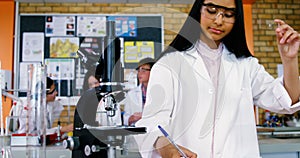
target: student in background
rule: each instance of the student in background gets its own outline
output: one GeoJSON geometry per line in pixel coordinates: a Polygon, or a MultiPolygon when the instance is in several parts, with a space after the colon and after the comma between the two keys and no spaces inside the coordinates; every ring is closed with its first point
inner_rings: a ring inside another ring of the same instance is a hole
{"type": "MultiPolygon", "coordinates": [[[[47,117],[47,132],[48,134],[52,134],[57,132],[57,127],[54,127],[52,128],[54,120],[59,119],[60,115],[63,110],[64,109],[62,104],[59,101],[55,100],[56,98],[57,93],[55,84],[53,80],[49,77],[47,77],[47,87],[45,88],[49,89],[46,93],[47,114],[46,119],[47,117]]],[[[25,133],[26,131],[26,124],[27,110],[24,108],[21,115],[19,120],[20,126],[18,132],[19,133],[25,133]]],[[[72,124],[65,126],[61,127],[60,132],[64,133],[73,131],[73,124],[72,124]]],[[[33,122],[30,122],[29,125],[29,131],[33,130],[34,127],[33,122]]]]}
{"type": "Polygon", "coordinates": [[[147,128],[147,134],[136,137],[143,157],[179,158],[183,156],[178,151],[158,129],[158,125],[162,126],[170,135],[178,145],[189,158],[240,158],[260,158],[253,104],[276,113],[293,113],[300,110],[300,88],[298,55],[300,40],[299,33],[283,21],[278,19],[274,20],[277,27],[274,31],[277,41],[277,45],[284,69],[284,76],[276,79],[272,77],[249,51],[247,45],[245,36],[243,7],[242,0],[195,0],[188,17],[179,33],[153,67],[148,85],[147,99],[142,118],[134,125],[147,128]]]}
{"type": "Polygon", "coordinates": [[[138,66],[136,69],[137,71],[137,76],[139,84],[137,87],[131,90],[127,93],[126,97],[122,103],[124,103],[124,125],[134,126],[135,122],[141,119],[143,108],[146,101],[146,95],[149,78],[151,69],[155,62],[155,60],[151,58],[144,58],[139,61],[138,66]]]}
{"type": "Polygon", "coordinates": [[[88,89],[96,87],[100,85],[99,78],[98,80],[95,76],[95,71],[97,70],[88,70],[85,75],[83,83],[83,92],[87,91],[88,89]]]}

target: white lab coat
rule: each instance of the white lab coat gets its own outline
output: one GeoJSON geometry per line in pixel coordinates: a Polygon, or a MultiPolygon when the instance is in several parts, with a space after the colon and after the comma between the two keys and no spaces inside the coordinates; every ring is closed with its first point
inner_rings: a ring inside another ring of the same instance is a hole
{"type": "Polygon", "coordinates": [[[158,136],[162,135],[156,125],[160,125],[167,130],[176,143],[187,148],[196,153],[201,158],[206,158],[210,157],[212,142],[213,116],[214,112],[216,116],[214,135],[214,158],[259,158],[259,151],[253,105],[256,105],[274,112],[283,113],[293,113],[300,109],[300,102],[292,106],[291,100],[282,84],[282,78],[275,79],[265,71],[256,58],[252,57],[242,59],[238,59],[224,47],[222,54],[219,79],[219,89],[215,89],[204,63],[201,57],[194,48],[185,52],[178,52],[169,54],[159,60],[152,69],[148,85],[147,98],[142,119],[137,122],[135,126],[142,126],[147,127],[147,134],[136,136],[142,156],[145,158],[158,157],[153,150],[153,145],[158,136]],[[214,110],[214,100],[218,101],[216,110],[214,110]]]}
{"type": "Polygon", "coordinates": [[[124,125],[128,125],[128,121],[129,117],[135,113],[136,112],[142,112],[143,109],[142,96],[141,83],[140,85],[132,89],[127,93],[126,98],[121,102],[124,103],[124,125]]]}
{"type": "MultiPolygon", "coordinates": [[[[63,110],[64,109],[62,104],[58,101],[54,101],[52,102],[48,102],[47,105],[47,115],[48,120],[47,121],[50,125],[50,127],[52,127],[54,121],[59,118],[61,113],[63,110]]],[[[26,131],[26,123],[27,111],[24,107],[23,109],[19,119],[20,126],[18,132],[19,133],[25,133],[26,131]]],[[[53,128],[47,128],[46,130],[47,134],[52,134],[56,133],[57,129],[57,127],[53,127],[53,128]]],[[[29,124],[29,131],[33,131],[34,129],[34,125],[35,121],[30,121],[29,124]]]]}
{"type": "MultiPolygon", "coordinates": [[[[132,89],[127,93],[125,98],[122,102],[123,105],[124,103],[124,113],[123,117],[124,125],[129,125],[128,122],[129,117],[135,113],[136,112],[142,112],[143,110],[142,96],[141,83],[140,85],[132,89]]],[[[125,137],[125,143],[128,149],[131,150],[136,151],[138,148],[135,139],[132,137],[134,136],[129,136],[125,137]]]]}

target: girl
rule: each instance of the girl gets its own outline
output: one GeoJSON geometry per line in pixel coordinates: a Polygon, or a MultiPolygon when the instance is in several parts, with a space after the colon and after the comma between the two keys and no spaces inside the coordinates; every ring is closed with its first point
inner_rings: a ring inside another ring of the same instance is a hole
{"type": "Polygon", "coordinates": [[[179,33],[154,66],[151,73],[147,91],[147,99],[141,120],[135,125],[147,127],[147,134],[137,139],[142,157],[161,157],[170,158],[183,156],[168,141],[158,129],[158,124],[166,129],[187,156],[191,158],[199,157],[204,158],[231,158],[235,157],[242,158],[259,158],[259,151],[253,105],[278,113],[293,113],[300,109],[299,99],[300,95],[300,86],[298,64],[299,34],[283,21],[278,19],[273,21],[279,25],[275,31],[277,38],[278,49],[281,57],[284,69],[283,77],[275,79],[266,71],[250,53],[246,44],[243,15],[243,6],[241,0],[196,0],[185,23],[179,33]]]}

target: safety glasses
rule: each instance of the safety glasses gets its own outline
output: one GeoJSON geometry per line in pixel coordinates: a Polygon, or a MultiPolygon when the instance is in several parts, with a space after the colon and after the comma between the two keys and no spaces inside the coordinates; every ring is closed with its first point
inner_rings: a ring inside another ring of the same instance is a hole
{"type": "Polygon", "coordinates": [[[217,5],[210,3],[207,4],[203,3],[202,12],[206,18],[213,20],[215,20],[219,16],[221,15],[224,22],[233,24],[235,22],[236,12],[235,8],[229,8],[222,6],[217,5]]]}

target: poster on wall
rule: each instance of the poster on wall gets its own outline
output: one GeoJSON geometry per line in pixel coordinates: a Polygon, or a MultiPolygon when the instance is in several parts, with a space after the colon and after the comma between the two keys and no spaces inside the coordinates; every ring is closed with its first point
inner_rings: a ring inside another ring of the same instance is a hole
{"type": "Polygon", "coordinates": [[[45,31],[46,37],[57,36],[75,36],[75,16],[46,16],[45,25],[45,31]]]}
{"type": "Polygon", "coordinates": [[[124,77],[125,85],[125,89],[132,89],[136,87],[138,83],[137,80],[138,80],[137,77],[137,71],[134,69],[124,69],[124,77]]]}
{"type": "Polygon", "coordinates": [[[154,58],[154,42],[152,41],[126,41],[124,44],[125,50],[124,57],[125,63],[137,63],[142,59],[147,57],[154,58]]]}
{"type": "Polygon", "coordinates": [[[47,58],[49,59],[45,59],[45,65],[47,65],[47,76],[53,79],[54,80],[74,80],[75,76],[75,63],[74,59],[63,59],[47,58]]]}
{"type": "Polygon", "coordinates": [[[42,63],[40,62],[20,62],[19,73],[19,89],[23,90],[27,90],[28,88],[28,66],[31,64],[42,63]]]}
{"type": "Polygon", "coordinates": [[[103,38],[99,37],[86,37],[84,39],[80,45],[80,47],[77,53],[80,58],[85,58],[83,62],[84,64],[88,64],[95,65],[96,61],[97,63],[99,59],[101,55],[101,54],[104,50],[103,45],[103,38]]]}
{"type": "Polygon", "coordinates": [[[135,16],[109,16],[108,19],[110,21],[115,21],[116,36],[123,37],[136,37],[137,35],[137,17],[135,16]]]}
{"type": "Polygon", "coordinates": [[[53,58],[76,58],[78,57],[76,52],[79,48],[79,38],[77,37],[54,37],[50,38],[50,57],[53,58]]]}
{"type": "Polygon", "coordinates": [[[23,36],[22,57],[22,61],[43,61],[44,53],[44,33],[36,32],[25,32],[24,31],[23,36]]]}
{"type": "Polygon", "coordinates": [[[104,16],[78,16],[77,19],[77,36],[82,37],[80,36],[89,37],[102,37],[106,35],[106,17],[104,16]]]}

